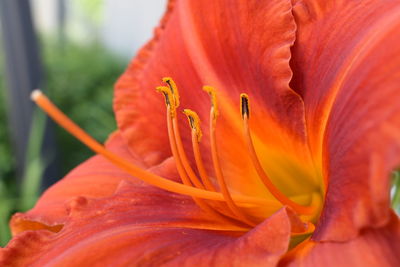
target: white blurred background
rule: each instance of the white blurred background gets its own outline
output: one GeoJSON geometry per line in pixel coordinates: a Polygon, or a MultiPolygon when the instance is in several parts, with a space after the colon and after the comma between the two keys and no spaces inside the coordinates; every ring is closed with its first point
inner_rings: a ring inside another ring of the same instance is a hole
{"type": "Polygon", "coordinates": [[[152,35],[153,29],[157,24],[165,9],[167,0],[31,0],[33,15],[37,30],[41,33],[47,35],[57,34],[61,27],[63,27],[64,34],[75,41],[82,42],[89,42],[96,39],[114,52],[122,56],[132,57],[135,53],[152,35]]]}

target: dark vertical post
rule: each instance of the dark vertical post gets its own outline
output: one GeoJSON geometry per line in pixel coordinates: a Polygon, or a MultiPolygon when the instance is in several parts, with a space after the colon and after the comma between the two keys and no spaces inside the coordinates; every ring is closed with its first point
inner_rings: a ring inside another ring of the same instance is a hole
{"type": "Polygon", "coordinates": [[[65,0],[58,0],[57,3],[57,26],[59,46],[62,48],[64,47],[64,44],[66,40],[65,36],[65,32],[66,14],[67,10],[66,8],[66,4],[65,0]]]}
{"type": "MultiPolygon", "coordinates": [[[[20,177],[24,170],[26,153],[34,106],[30,99],[30,94],[33,89],[40,88],[42,84],[42,72],[38,46],[33,27],[29,0],[0,0],[0,18],[2,29],[2,38],[4,46],[6,63],[5,66],[7,76],[7,101],[8,115],[13,141],[16,156],[18,177],[20,177]]],[[[44,143],[44,151],[52,150],[54,146],[54,139],[51,132],[47,131],[44,143]]],[[[49,172],[53,172],[52,167],[46,171],[49,172]]],[[[54,173],[49,175],[54,176],[54,173]]]]}

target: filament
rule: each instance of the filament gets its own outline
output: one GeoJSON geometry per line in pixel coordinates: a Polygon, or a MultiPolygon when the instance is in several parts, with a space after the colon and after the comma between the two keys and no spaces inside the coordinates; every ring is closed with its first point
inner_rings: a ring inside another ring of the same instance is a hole
{"type": "Polygon", "coordinates": [[[184,149],[183,146],[179,131],[177,118],[176,117],[172,119],[173,130],[178,151],[178,153],[180,157],[183,164],[183,166],[189,177],[191,181],[195,186],[199,188],[204,189],[204,187],[202,183],[201,183],[191,167],[188,160],[184,149]]]}
{"type": "MultiPolygon", "coordinates": [[[[171,116],[170,108],[168,105],[167,110],[167,122],[168,132],[171,149],[174,159],[176,163],[177,169],[183,183],[184,184],[188,186],[192,186],[190,181],[188,177],[182,164],[181,158],[178,151],[177,146],[175,133],[173,130],[173,125],[172,127],[173,122],[171,116]]],[[[192,197],[195,203],[203,210],[207,212],[213,216],[217,218],[225,221],[227,220],[232,223],[233,221],[228,218],[222,215],[212,208],[205,202],[203,200],[196,197],[192,197]]]]}
{"type": "MultiPolygon", "coordinates": [[[[83,130],[73,122],[63,113],[39,90],[34,90],[31,95],[32,100],[55,121],[62,127],[79,140],[95,152],[103,156],[122,169],[123,169],[133,176],[161,189],[176,193],[210,200],[221,201],[225,201],[224,197],[221,193],[209,191],[181,184],[154,174],[140,168],[114,153],[108,150],[90,136],[83,130]]],[[[236,202],[263,206],[264,205],[277,206],[277,203],[264,198],[240,195],[233,195],[232,197],[236,202]]]]}
{"type": "Polygon", "coordinates": [[[205,169],[203,161],[201,155],[199,145],[200,140],[202,135],[200,127],[200,121],[198,115],[193,111],[185,108],[184,113],[188,118],[189,124],[192,129],[191,135],[192,137],[192,146],[196,164],[196,166],[199,172],[202,181],[206,189],[210,191],[216,191],[216,190],[213,184],[210,180],[208,175],[205,169]]]}
{"type": "MultiPolygon", "coordinates": [[[[32,92],[32,98],[36,103],[42,109],[61,126],[95,152],[103,156],[120,168],[126,171],[131,175],[161,189],[192,197],[195,203],[204,211],[219,219],[243,228],[243,225],[253,226],[257,225],[256,219],[247,214],[240,205],[249,207],[253,206],[276,208],[280,208],[279,203],[289,207],[299,214],[309,215],[315,213],[315,206],[303,206],[293,201],[283,194],[273,183],[264,170],[256,153],[249,125],[250,110],[249,99],[246,94],[240,94],[241,103],[240,108],[242,117],[245,140],[252,163],[260,179],[276,200],[235,194],[231,194],[225,180],[219,156],[216,137],[216,124],[219,113],[216,95],[214,88],[206,85],[202,88],[210,95],[211,105],[209,116],[209,131],[211,156],[216,179],[221,192],[217,192],[217,187],[213,184],[205,168],[199,145],[202,135],[199,117],[195,112],[187,109],[183,111],[188,118],[191,129],[191,138],[194,157],[200,180],[191,166],[185,151],[180,133],[177,115],[176,111],[180,104],[180,98],[178,88],[171,78],[167,77],[163,79],[167,86],[157,87],[157,91],[161,92],[164,96],[167,109],[167,124],[169,141],[171,149],[182,184],[157,175],[142,169],[107,149],[99,143],[73,122],[63,113],[39,90],[32,92]],[[211,203],[208,201],[218,201],[211,203]]],[[[308,234],[314,231],[315,226],[308,222],[307,229],[303,232],[293,232],[292,236],[308,234]]]]}
{"type": "Polygon", "coordinates": [[[256,153],[250,131],[248,123],[249,117],[249,100],[247,94],[241,94],[241,111],[243,120],[243,124],[244,134],[246,141],[249,154],[254,167],[257,173],[266,187],[275,198],[284,205],[291,207],[295,212],[302,214],[312,214],[314,211],[314,207],[308,207],[300,205],[294,202],[284,195],[272,182],[268,176],[263,169],[259,160],[256,153]]]}
{"type": "Polygon", "coordinates": [[[231,195],[227,187],[220,164],[216,141],[215,129],[217,116],[218,116],[217,103],[216,99],[215,90],[211,87],[203,87],[204,90],[208,92],[211,98],[212,105],[210,111],[210,116],[209,120],[210,126],[209,126],[211,146],[211,154],[215,173],[221,191],[225,199],[228,206],[235,215],[243,221],[252,226],[256,225],[256,223],[250,220],[242,210],[240,210],[233,200],[231,195]]]}
{"type": "Polygon", "coordinates": [[[204,184],[206,189],[210,191],[216,191],[216,189],[212,182],[211,182],[207,173],[204,166],[199,147],[199,143],[195,131],[192,131],[192,145],[197,168],[199,172],[201,178],[204,184]]]}

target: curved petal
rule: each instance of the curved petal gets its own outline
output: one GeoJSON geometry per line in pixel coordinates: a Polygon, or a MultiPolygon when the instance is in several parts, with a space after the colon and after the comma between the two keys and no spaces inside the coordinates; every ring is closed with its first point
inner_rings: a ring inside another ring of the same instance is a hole
{"type": "Polygon", "coordinates": [[[199,266],[231,266],[233,262],[239,266],[258,265],[261,261],[264,266],[274,266],[288,248],[291,229],[290,219],[285,209],[281,210],[248,233],[242,232],[210,220],[200,211],[194,208],[191,199],[159,190],[149,186],[140,186],[127,182],[122,182],[115,194],[110,197],[94,199],[79,197],[72,201],[69,207],[69,216],[63,229],[56,234],[45,230],[26,231],[15,237],[6,248],[0,249],[0,264],[16,266],[42,266],[46,265],[67,266],[73,265],[84,266],[101,263],[107,265],[125,265],[156,266],[162,264],[191,266],[195,264],[199,266]]]}
{"type": "MultiPolygon", "coordinates": [[[[38,201],[34,208],[25,213],[18,213],[13,216],[10,225],[14,235],[27,230],[46,229],[56,232],[60,230],[68,217],[68,211],[66,208],[70,200],[80,196],[95,198],[109,196],[113,194],[121,181],[127,181],[141,186],[143,182],[131,176],[120,169],[101,156],[96,155],[72,171],[65,177],[47,190],[38,201]]],[[[130,153],[127,148],[119,133],[115,132],[109,139],[106,144],[107,148],[117,154],[129,161],[140,166],[145,165],[142,161],[130,153]]],[[[172,180],[176,176],[175,165],[172,160],[166,160],[161,164],[150,169],[156,173],[161,173],[172,180]]]]}
{"type": "MultiPolygon", "coordinates": [[[[208,95],[200,89],[204,85],[216,86],[220,111],[217,129],[217,139],[225,141],[218,143],[227,182],[231,189],[245,194],[264,195],[269,194],[259,180],[248,156],[242,133],[242,121],[239,110],[239,93],[247,93],[251,100],[251,126],[254,133],[258,153],[263,156],[262,160],[278,187],[285,189],[287,195],[294,195],[299,187],[316,189],[314,174],[307,171],[313,167],[306,141],[304,123],[304,109],[302,99],[288,85],[292,75],[289,63],[291,54],[290,47],[294,43],[296,30],[289,0],[257,1],[207,1],[179,0],[170,2],[167,14],[155,32],[155,37],[139,53],[117,84],[115,93],[114,106],[119,128],[131,150],[140,155],[149,166],[160,162],[170,155],[165,119],[165,107],[162,97],[153,89],[160,84],[163,76],[171,76],[180,88],[180,104],[199,113],[204,134],[202,149],[211,177],[213,173],[209,150],[208,122],[210,103],[208,95]],[[297,170],[307,182],[292,181],[297,170]],[[292,180],[282,178],[289,176],[292,180]],[[244,155],[239,159],[238,154],[244,155]]],[[[177,113],[182,126],[182,138],[187,150],[191,152],[190,131],[184,115],[177,113]]]]}
{"type": "Polygon", "coordinates": [[[304,98],[306,110],[306,117],[310,143],[314,158],[318,162],[328,183],[325,205],[319,225],[313,238],[317,240],[339,240],[343,241],[356,236],[360,229],[371,226],[379,227],[387,223],[389,216],[389,180],[392,169],[400,163],[398,140],[385,133],[383,125],[387,124],[399,130],[400,95],[397,90],[400,79],[400,49],[398,45],[400,41],[400,2],[375,0],[361,1],[311,1],[295,1],[294,13],[298,24],[298,38],[294,47],[292,65],[295,73],[292,85],[304,98]]]}
{"type": "Polygon", "coordinates": [[[317,242],[309,241],[292,254],[287,256],[281,261],[280,266],[324,266],[328,267],[332,266],[347,266],[351,267],[356,266],[372,266],[381,267],[400,266],[400,259],[397,254],[400,250],[400,226],[399,219],[394,215],[389,225],[378,229],[369,229],[362,232],[361,235],[354,239],[344,243],[338,242],[317,242]]]}

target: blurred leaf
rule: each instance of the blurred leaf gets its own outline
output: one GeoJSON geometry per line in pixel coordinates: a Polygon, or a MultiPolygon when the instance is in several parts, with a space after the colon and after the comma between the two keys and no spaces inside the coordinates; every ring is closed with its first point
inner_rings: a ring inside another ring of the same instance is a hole
{"type": "Polygon", "coordinates": [[[400,214],[400,170],[398,170],[393,173],[392,188],[392,205],[393,209],[398,213],[396,214],[400,214]]]}
{"type": "MultiPolygon", "coordinates": [[[[109,52],[103,47],[97,44],[79,44],[68,43],[63,45],[62,50],[55,41],[48,39],[43,44],[45,75],[47,92],[54,102],[69,116],[98,140],[103,142],[111,132],[115,130],[116,125],[112,109],[113,85],[125,68],[124,62],[109,52]]],[[[32,207],[40,194],[40,185],[43,172],[52,155],[44,155],[48,158],[40,158],[40,150],[43,140],[45,125],[45,115],[41,112],[35,112],[30,137],[23,185],[16,185],[15,164],[6,123],[0,123],[0,245],[4,246],[8,241],[10,237],[8,222],[12,213],[16,211],[24,211],[32,207]]],[[[56,126],[56,136],[62,168],[64,174],[78,164],[92,155],[91,151],[60,128],[56,126]]],[[[7,122],[3,78],[0,64],[0,122],[7,122]]]]}
{"type": "MultiPolygon", "coordinates": [[[[5,96],[5,74],[2,63],[4,62],[3,56],[4,54],[0,53],[0,125],[0,246],[4,246],[8,241],[10,237],[10,233],[8,227],[8,222],[11,214],[15,208],[14,204],[16,197],[16,190],[14,182],[15,176],[15,170],[14,157],[12,156],[11,145],[7,124],[5,96]]],[[[0,45],[0,51],[2,48],[0,45]]]]}
{"type": "MultiPolygon", "coordinates": [[[[47,41],[44,52],[46,67],[47,92],[51,98],[68,116],[92,135],[93,137],[101,142],[105,140],[111,132],[116,129],[116,125],[112,108],[113,90],[114,84],[125,68],[123,61],[98,44],[92,44],[82,45],[67,43],[63,50],[57,49],[56,43],[47,41]]],[[[64,174],[93,154],[92,152],[62,129],[56,126],[56,136],[60,151],[62,171],[64,174]]]]}
{"type": "Polygon", "coordinates": [[[30,209],[36,201],[39,196],[41,183],[42,178],[45,167],[46,167],[43,160],[41,156],[41,150],[43,142],[46,123],[46,116],[41,110],[35,109],[32,120],[32,125],[30,133],[26,158],[27,163],[24,169],[25,170],[22,184],[21,189],[20,202],[18,206],[18,210],[23,211],[30,209]]]}
{"type": "Polygon", "coordinates": [[[10,198],[9,193],[5,184],[1,176],[0,177],[0,246],[2,246],[6,245],[10,237],[10,233],[8,229],[8,222],[9,218],[12,208],[12,206],[10,202],[10,198]]]}

